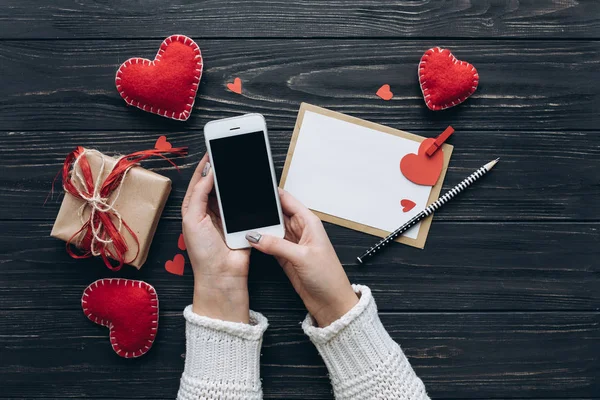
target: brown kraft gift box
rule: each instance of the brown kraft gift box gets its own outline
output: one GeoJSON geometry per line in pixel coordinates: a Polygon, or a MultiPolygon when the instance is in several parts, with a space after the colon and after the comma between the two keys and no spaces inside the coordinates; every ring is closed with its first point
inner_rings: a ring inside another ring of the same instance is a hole
{"type": "MultiPolygon", "coordinates": [[[[136,258],[128,264],[140,269],[145,262],[154,236],[159,219],[171,190],[171,182],[168,178],[135,165],[127,172],[114,207],[119,213],[124,221],[137,236],[139,244],[139,252],[136,258]]],[[[51,233],[52,237],[67,241],[83,226],[82,219],[79,213],[81,208],[86,202],[73,196],[66,192],[51,233]]],[[[116,163],[117,159],[95,152],[87,152],[86,156],[89,162],[93,177],[95,182],[101,167],[103,157],[105,162],[102,182],[106,178],[116,163]]],[[[121,233],[125,239],[128,249],[125,255],[125,260],[131,260],[136,254],[138,248],[135,240],[123,226],[121,233]]],[[[83,213],[83,220],[89,219],[91,208],[86,206],[83,213]]],[[[109,204],[114,198],[114,192],[109,199],[109,204]]],[[[77,238],[74,238],[73,243],[77,245],[77,238]]]]}

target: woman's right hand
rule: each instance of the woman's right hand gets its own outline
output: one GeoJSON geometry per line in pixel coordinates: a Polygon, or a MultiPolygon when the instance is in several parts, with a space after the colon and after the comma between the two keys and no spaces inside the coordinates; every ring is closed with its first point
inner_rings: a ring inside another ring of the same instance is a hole
{"type": "Polygon", "coordinates": [[[246,237],[252,246],[262,252],[275,256],[287,275],[296,291],[303,301],[308,311],[321,327],[327,326],[345,314],[358,302],[358,298],[353,289],[319,218],[286,191],[279,189],[279,193],[285,222],[286,233],[283,239],[268,235],[259,235],[255,233],[249,233],[246,237]]]}

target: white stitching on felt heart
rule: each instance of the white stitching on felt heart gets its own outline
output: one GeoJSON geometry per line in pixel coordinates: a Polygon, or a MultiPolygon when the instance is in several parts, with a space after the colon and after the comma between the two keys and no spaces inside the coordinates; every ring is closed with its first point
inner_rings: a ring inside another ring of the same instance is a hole
{"type": "Polygon", "coordinates": [[[112,348],[118,354],[127,358],[136,358],[141,356],[150,350],[155,338],[158,325],[159,313],[159,305],[157,293],[154,287],[143,281],[130,280],[118,278],[106,278],[97,280],[89,285],[84,291],[81,300],[82,306],[84,313],[88,319],[95,323],[109,328],[109,336],[112,348]],[[115,281],[118,287],[123,280],[125,287],[130,281],[133,288],[137,282],[140,288],[145,288],[152,297],[150,298],[151,306],[149,306],[155,310],[150,315],[155,318],[151,321],[152,325],[150,329],[155,332],[150,334],[151,339],[147,339],[148,345],[144,345],[144,349],[139,349],[131,353],[122,351],[113,335],[113,324],[101,319],[89,312],[85,305],[87,302],[84,298],[89,296],[88,291],[92,292],[94,287],[98,288],[98,283],[101,282],[103,286],[107,280],[109,285],[115,281]]]}
{"type": "Polygon", "coordinates": [[[199,46],[190,38],[184,35],[171,35],[162,42],[154,60],[150,61],[140,57],[131,58],[122,63],[117,71],[115,79],[115,84],[120,95],[129,105],[134,106],[145,111],[160,115],[169,118],[177,120],[184,121],[190,117],[201,78],[203,69],[203,60],[199,46]],[[152,106],[135,101],[129,98],[124,92],[119,82],[122,70],[133,63],[138,64],[140,60],[144,66],[146,61],[149,65],[153,65],[161,60],[162,55],[169,44],[174,41],[178,41],[193,48],[194,52],[197,53],[194,59],[198,59],[195,71],[198,75],[194,77],[195,82],[192,83],[193,89],[190,90],[190,95],[184,111],[175,116],[175,111],[171,111],[171,115],[168,115],[169,110],[163,110],[163,112],[159,109],[155,112],[152,106]]]}
{"type": "Polygon", "coordinates": [[[473,77],[473,84],[469,92],[464,96],[455,101],[439,106],[433,104],[429,98],[431,96],[428,92],[430,90],[423,76],[424,66],[421,65],[427,63],[426,59],[436,50],[441,53],[444,49],[438,47],[432,48],[426,51],[422,57],[418,66],[418,73],[420,85],[425,101],[429,109],[436,111],[450,108],[463,102],[474,93],[478,86],[479,76],[474,66],[469,63],[458,60],[448,49],[448,55],[454,64],[466,65],[471,67],[471,71],[475,73],[473,77]]]}

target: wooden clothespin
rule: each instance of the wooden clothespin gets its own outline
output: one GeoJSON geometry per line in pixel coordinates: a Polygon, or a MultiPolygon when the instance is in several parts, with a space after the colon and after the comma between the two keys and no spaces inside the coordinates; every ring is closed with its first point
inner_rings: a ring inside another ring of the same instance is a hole
{"type": "Polygon", "coordinates": [[[448,126],[435,140],[430,147],[425,151],[428,156],[432,156],[441,146],[454,132],[454,129],[450,126],[448,126]]]}

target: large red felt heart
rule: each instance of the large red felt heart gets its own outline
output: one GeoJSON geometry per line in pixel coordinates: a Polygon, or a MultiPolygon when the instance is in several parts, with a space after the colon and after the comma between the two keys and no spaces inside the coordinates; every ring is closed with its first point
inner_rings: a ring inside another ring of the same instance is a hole
{"type": "Polygon", "coordinates": [[[120,356],[126,358],[138,357],[146,353],[151,347],[155,339],[158,326],[159,307],[157,294],[154,288],[145,282],[118,278],[108,278],[95,281],[84,290],[82,298],[82,306],[84,313],[91,321],[109,328],[110,342],[114,351],[120,356]]]}
{"type": "Polygon", "coordinates": [[[442,170],[444,161],[443,156],[443,151],[441,148],[430,157],[425,153],[435,140],[434,138],[428,138],[421,143],[418,150],[418,154],[410,153],[404,156],[401,160],[400,165],[400,169],[404,176],[415,184],[433,186],[437,182],[442,170]]]}
{"type": "Polygon", "coordinates": [[[177,120],[187,120],[191,114],[203,69],[203,59],[198,45],[191,39],[183,35],[172,35],[163,41],[157,54],[153,61],[142,58],[131,58],[124,62],[118,69],[115,80],[116,86],[121,96],[128,104],[149,112],[177,120]]]}
{"type": "Polygon", "coordinates": [[[479,80],[479,76],[474,66],[464,61],[457,60],[449,50],[437,47],[427,50],[422,57],[418,67],[419,81],[427,107],[432,110],[442,110],[459,104],[465,101],[477,88],[479,80]]]}

